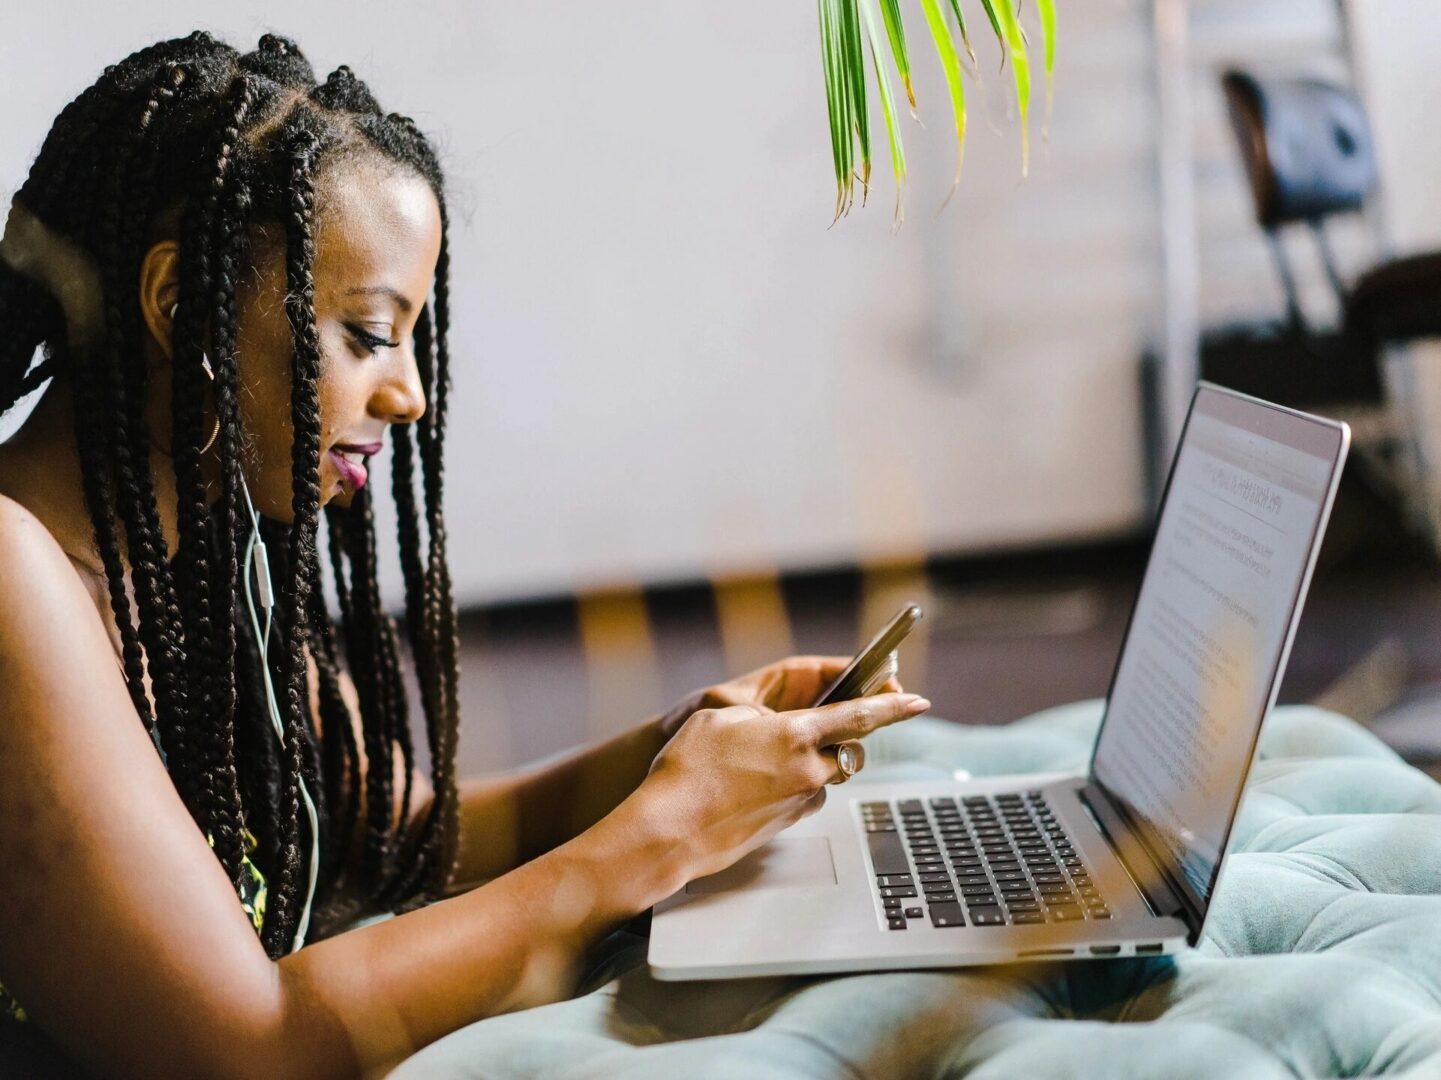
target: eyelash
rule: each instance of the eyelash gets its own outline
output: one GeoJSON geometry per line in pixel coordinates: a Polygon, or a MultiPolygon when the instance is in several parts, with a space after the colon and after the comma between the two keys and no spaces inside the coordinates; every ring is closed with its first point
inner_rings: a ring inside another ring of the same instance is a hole
{"type": "Polygon", "coordinates": [[[345,327],[360,346],[364,348],[368,355],[372,355],[381,348],[396,348],[401,344],[399,340],[392,341],[382,336],[374,334],[357,325],[346,323],[345,327]]]}

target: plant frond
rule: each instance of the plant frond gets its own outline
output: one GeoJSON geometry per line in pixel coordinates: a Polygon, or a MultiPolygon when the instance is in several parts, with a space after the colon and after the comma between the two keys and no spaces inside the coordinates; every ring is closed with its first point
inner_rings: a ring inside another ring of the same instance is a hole
{"type": "Polygon", "coordinates": [[[921,0],[921,6],[930,30],[945,77],[952,102],[957,140],[957,161],[955,174],[951,188],[942,204],[943,209],[958,187],[963,162],[966,126],[966,105],[958,55],[948,27],[937,0],[921,0]]]}
{"type": "Polygon", "coordinates": [[[902,141],[889,81],[883,69],[877,44],[878,33],[873,9],[875,0],[862,0],[862,6],[870,49],[889,142],[893,170],[897,184],[896,206],[893,218],[893,227],[898,228],[903,220],[903,193],[906,176],[906,166],[902,141]]]}
{"type": "Polygon", "coordinates": [[[1028,118],[1030,91],[1029,63],[1025,38],[1011,0],[995,0],[995,7],[999,20],[1004,42],[1009,51],[1015,83],[1022,142],[1022,176],[1028,175],[1029,166],[1029,151],[1028,118]]]}

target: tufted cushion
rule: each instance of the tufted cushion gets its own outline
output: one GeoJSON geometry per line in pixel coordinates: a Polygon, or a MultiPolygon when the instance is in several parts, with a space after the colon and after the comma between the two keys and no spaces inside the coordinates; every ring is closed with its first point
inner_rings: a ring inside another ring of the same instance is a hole
{"type": "MultiPolygon", "coordinates": [[[[1336,714],[1301,706],[1277,708],[1264,729],[1259,761],[1232,842],[1232,856],[1199,948],[1180,956],[816,978],[774,978],[674,985],[651,980],[644,966],[644,941],[618,935],[598,989],[569,1001],[476,1023],[426,1048],[403,1064],[392,1077],[734,1078],[1067,1077],[1211,1077],[1370,1076],[1441,1078],[1441,788],[1358,726],[1336,714]]],[[[999,728],[968,728],[922,718],[870,737],[868,779],[921,779],[966,768],[976,775],[1084,767],[1100,716],[1100,702],[1081,702],[999,728]]]]}

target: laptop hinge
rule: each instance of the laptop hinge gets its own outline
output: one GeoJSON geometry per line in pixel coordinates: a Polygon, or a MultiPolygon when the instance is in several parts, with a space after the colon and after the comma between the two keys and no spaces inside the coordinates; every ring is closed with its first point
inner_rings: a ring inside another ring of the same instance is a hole
{"type": "Polygon", "coordinates": [[[1187,925],[1189,943],[1194,945],[1199,937],[1201,918],[1170,883],[1165,873],[1152,857],[1144,844],[1102,787],[1093,780],[1078,789],[1077,795],[1112,848],[1153,913],[1159,917],[1177,917],[1187,925]]]}

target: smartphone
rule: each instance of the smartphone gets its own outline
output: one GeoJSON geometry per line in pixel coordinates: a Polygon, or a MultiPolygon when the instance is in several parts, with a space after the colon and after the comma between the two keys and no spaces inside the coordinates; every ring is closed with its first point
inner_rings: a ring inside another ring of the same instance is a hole
{"type": "Polygon", "coordinates": [[[815,701],[812,707],[819,707],[872,694],[896,672],[893,653],[923,614],[921,607],[913,603],[904,606],[876,636],[861,650],[844,670],[815,701]]]}

